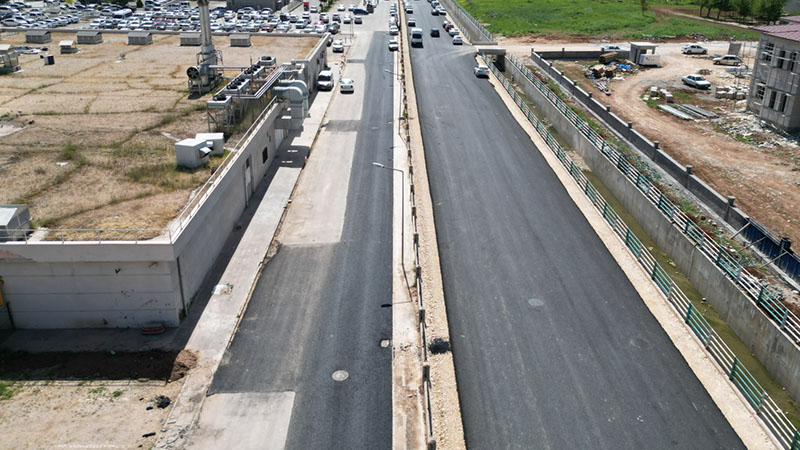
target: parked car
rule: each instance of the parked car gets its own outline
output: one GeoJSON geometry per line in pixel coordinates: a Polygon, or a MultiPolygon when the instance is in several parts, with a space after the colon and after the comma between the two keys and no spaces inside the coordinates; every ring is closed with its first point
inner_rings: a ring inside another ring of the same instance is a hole
{"type": "Polygon", "coordinates": [[[369,11],[363,8],[357,8],[353,9],[353,14],[356,15],[368,15],[369,13],[369,11]]]}
{"type": "Polygon", "coordinates": [[[454,37],[460,34],[458,29],[454,27],[450,27],[452,28],[449,28],[448,32],[450,36],[454,37]]]}
{"type": "Polygon", "coordinates": [[[688,86],[703,90],[711,88],[711,83],[706,80],[702,75],[694,74],[690,74],[682,77],[682,82],[688,86]]]}
{"type": "Polygon", "coordinates": [[[457,35],[452,38],[452,44],[455,45],[462,45],[463,43],[461,36],[457,35]]]}
{"type": "Polygon", "coordinates": [[[476,77],[481,78],[489,78],[489,70],[488,66],[484,65],[479,65],[474,68],[474,73],[476,77]]]}
{"type": "Polygon", "coordinates": [[[332,71],[328,70],[324,70],[319,73],[317,80],[317,86],[319,90],[331,90],[333,87],[333,75],[332,71]]]}
{"type": "Polygon", "coordinates": [[[681,47],[681,52],[684,54],[707,54],[708,50],[704,47],[698,44],[688,44],[681,47]]]}
{"type": "Polygon", "coordinates": [[[354,91],[354,81],[351,79],[347,78],[340,80],[340,92],[345,93],[353,93],[354,91]]]}
{"type": "Polygon", "coordinates": [[[399,33],[399,31],[397,27],[395,26],[391,26],[389,29],[389,34],[392,35],[398,35],[399,33]]]}
{"type": "Polygon", "coordinates": [[[430,31],[430,36],[433,37],[440,37],[440,33],[438,29],[436,28],[432,28],[430,31]]]}
{"type": "Polygon", "coordinates": [[[619,51],[623,51],[624,49],[618,45],[614,44],[610,44],[601,47],[601,52],[606,52],[619,51]]]}
{"type": "Polygon", "coordinates": [[[345,14],[342,19],[342,23],[345,24],[350,24],[352,19],[351,18],[349,15],[345,14]]]}
{"type": "Polygon", "coordinates": [[[361,17],[359,16],[357,16],[353,18],[354,24],[362,24],[363,22],[361,17]]]}
{"type": "Polygon", "coordinates": [[[399,47],[398,40],[393,38],[389,40],[388,47],[389,51],[397,51],[399,47]]]}
{"type": "Polygon", "coordinates": [[[343,53],[344,51],[344,44],[342,40],[335,40],[332,45],[332,51],[335,53],[343,53]]]}
{"type": "Polygon", "coordinates": [[[738,56],[732,55],[724,55],[726,56],[718,57],[713,59],[713,63],[716,65],[732,65],[736,66],[741,64],[742,60],[738,56]]]}
{"type": "Polygon", "coordinates": [[[338,4],[337,11],[345,11],[345,9],[344,5],[340,4],[339,6],[338,4]]]}

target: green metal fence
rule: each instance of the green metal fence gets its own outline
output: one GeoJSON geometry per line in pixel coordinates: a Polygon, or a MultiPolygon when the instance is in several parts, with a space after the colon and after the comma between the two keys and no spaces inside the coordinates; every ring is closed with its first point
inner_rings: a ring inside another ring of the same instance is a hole
{"type": "MultiPolygon", "coordinates": [[[[800,433],[774,401],[716,332],[664,269],[607,202],[578,167],[568,156],[560,144],[550,135],[546,125],[539,120],[516,91],[513,86],[488,58],[484,57],[486,63],[497,77],[522,111],[590,201],[644,269],[662,294],[675,309],[712,357],[719,365],[756,413],[773,433],[783,447],[792,450],[800,450],[800,433]]],[[[660,194],[656,202],[662,202],[669,211],[676,215],[679,210],[660,194]]],[[[720,264],[733,270],[732,261],[724,260],[720,264]]],[[[565,110],[559,108],[561,112],[568,111],[574,116],[574,112],[569,107],[565,110]]],[[[638,184],[641,179],[641,175],[633,179],[638,184]]],[[[625,166],[625,170],[636,171],[631,167],[625,166]]],[[[548,89],[554,98],[558,98],[548,89]]],[[[603,142],[601,138],[597,142],[603,142]]]]}
{"type": "Polygon", "coordinates": [[[602,154],[642,191],[647,198],[696,244],[698,249],[715,263],[775,321],[784,333],[795,343],[800,343],[800,319],[783,305],[778,291],[766,285],[757,277],[747,271],[741,264],[738,257],[720,245],[668,198],[644,175],[639,172],[623,155],[597,133],[565,102],[518,60],[510,55],[505,58],[512,64],[566,117],[571,121],[582,134],[600,150],[602,154]]]}

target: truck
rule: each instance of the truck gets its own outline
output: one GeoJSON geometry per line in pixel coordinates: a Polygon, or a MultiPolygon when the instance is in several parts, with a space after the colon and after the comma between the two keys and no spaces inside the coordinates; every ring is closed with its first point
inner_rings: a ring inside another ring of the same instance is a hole
{"type": "Polygon", "coordinates": [[[310,9],[310,2],[308,0],[304,0],[303,3],[304,12],[305,11],[309,11],[310,9]]]}

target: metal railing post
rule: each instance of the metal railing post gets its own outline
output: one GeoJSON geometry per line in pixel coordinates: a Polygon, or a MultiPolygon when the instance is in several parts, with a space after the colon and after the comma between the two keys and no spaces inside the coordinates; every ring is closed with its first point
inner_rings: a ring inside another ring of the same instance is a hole
{"type": "Polygon", "coordinates": [[[691,316],[694,308],[692,303],[689,303],[688,310],[687,308],[687,313],[685,319],[685,323],[689,324],[690,322],[691,316]]]}
{"type": "Polygon", "coordinates": [[[734,381],[734,379],[739,362],[738,357],[734,356],[734,358],[731,369],[729,375],[729,379],[730,381],[734,381]]]}

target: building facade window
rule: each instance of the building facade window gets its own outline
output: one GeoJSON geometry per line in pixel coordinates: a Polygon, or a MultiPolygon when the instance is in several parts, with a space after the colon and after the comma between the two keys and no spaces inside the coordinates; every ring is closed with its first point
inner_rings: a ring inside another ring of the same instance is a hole
{"type": "Polygon", "coordinates": [[[760,84],[756,86],[756,96],[758,100],[763,100],[765,95],[765,85],[761,84],[760,84]]]}
{"type": "Polygon", "coordinates": [[[787,64],[786,69],[789,71],[794,72],[796,62],[797,58],[797,52],[791,52],[791,53],[787,62],[787,64]]]}
{"type": "Polygon", "coordinates": [[[772,58],[774,50],[774,43],[766,43],[762,52],[761,57],[762,61],[768,62],[772,61],[772,58]]]}
{"type": "Polygon", "coordinates": [[[780,103],[778,109],[781,113],[784,113],[785,111],[787,99],[788,95],[784,93],[785,94],[782,94],[780,103]]]}
{"type": "Polygon", "coordinates": [[[773,91],[770,94],[770,96],[768,106],[769,108],[774,109],[775,104],[776,100],[777,92],[773,91]]]}
{"type": "Polygon", "coordinates": [[[776,62],[776,66],[780,69],[784,68],[784,64],[786,57],[786,51],[784,50],[780,50],[778,54],[778,57],[776,62]]]}

